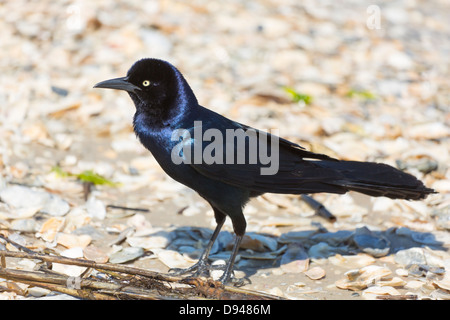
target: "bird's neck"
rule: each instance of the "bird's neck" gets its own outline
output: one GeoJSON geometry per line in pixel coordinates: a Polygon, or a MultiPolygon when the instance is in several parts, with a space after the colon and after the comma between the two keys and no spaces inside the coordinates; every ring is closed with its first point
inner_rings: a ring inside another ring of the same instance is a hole
{"type": "MultiPolygon", "coordinates": [[[[190,110],[184,111],[183,106],[177,106],[177,108],[174,108],[169,111],[155,107],[151,108],[151,110],[143,110],[137,109],[133,121],[134,129],[137,134],[142,131],[149,132],[158,132],[162,130],[169,129],[173,130],[183,127],[183,120],[188,117],[189,114],[191,114],[190,110]]],[[[190,109],[192,107],[187,107],[190,109]]]]}

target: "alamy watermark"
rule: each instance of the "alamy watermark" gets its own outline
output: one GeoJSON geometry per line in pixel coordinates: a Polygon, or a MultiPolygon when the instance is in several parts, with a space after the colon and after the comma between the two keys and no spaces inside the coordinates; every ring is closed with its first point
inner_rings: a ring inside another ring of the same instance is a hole
{"type": "Polygon", "coordinates": [[[379,6],[377,5],[371,5],[367,7],[366,12],[369,15],[366,21],[366,26],[371,30],[377,29],[381,29],[381,10],[379,6]]]}
{"type": "Polygon", "coordinates": [[[66,281],[66,287],[69,289],[77,289],[77,290],[81,289],[81,279],[80,277],[76,277],[70,276],[72,277],[68,277],[66,281]]]}
{"type": "Polygon", "coordinates": [[[82,4],[80,3],[70,4],[66,9],[67,18],[66,21],[66,29],[72,32],[79,32],[83,30],[85,26],[85,22],[86,23],[82,17],[82,4]]]}
{"type": "Polygon", "coordinates": [[[277,173],[279,169],[279,139],[277,135],[278,130],[272,130],[271,134],[250,128],[245,130],[240,128],[220,130],[215,128],[211,128],[203,131],[202,121],[195,121],[193,130],[181,129],[173,130],[171,141],[179,141],[172,150],[171,155],[171,159],[174,164],[205,164],[209,165],[216,164],[260,164],[260,175],[273,175],[277,173]]]}

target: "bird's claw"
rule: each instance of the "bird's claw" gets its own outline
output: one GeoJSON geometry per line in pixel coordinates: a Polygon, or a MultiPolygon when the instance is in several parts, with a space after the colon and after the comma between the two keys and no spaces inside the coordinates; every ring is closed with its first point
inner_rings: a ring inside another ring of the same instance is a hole
{"type": "Polygon", "coordinates": [[[206,276],[210,275],[209,274],[209,270],[210,266],[209,263],[203,260],[199,260],[197,263],[190,267],[186,268],[171,268],[169,269],[169,273],[176,275],[183,275],[191,273],[193,277],[206,276]]]}
{"type": "Polygon", "coordinates": [[[227,284],[231,285],[235,287],[241,287],[252,283],[251,282],[248,278],[237,278],[233,275],[231,276],[230,276],[226,282],[223,282],[222,279],[220,279],[218,280],[224,284],[227,284]]]}
{"type": "Polygon", "coordinates": [[[169,273],[180,276],[182,275],[191,274],[185,279],[190,279],[198,277],[211,277],[211,271],[224,271],[217,281],[223,284],[230,284],[236,287],[241,287],[251,282],[245,278],[240,279],[236,278],[233,271],[228,273],[227,274],[226,265],[222,264],[216,265],[212,265],[205,261],[201,260],[192,266],[187,268],[173,268],[169,269],[169,273]]]}
{"type": "Polygon", "coordinates": [[[219,277],[217,281],[221,282],[223,284],[231,285],[236,287],[240,287],[251,283],[251,281],[247,278],[236,278],[234,271],[235,270],[231,270],[231,271],[227,270],[226,265],[221,264],[219,265],[212,265],[211,269],[215,271],[216,270],[223,271],[222,275],[219,277]]]}

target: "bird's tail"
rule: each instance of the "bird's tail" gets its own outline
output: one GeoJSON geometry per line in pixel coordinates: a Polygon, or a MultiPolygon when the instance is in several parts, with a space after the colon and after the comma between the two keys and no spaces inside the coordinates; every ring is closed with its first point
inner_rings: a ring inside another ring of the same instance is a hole
{"type": "Polygon", "coordinates": [[[412,175],[399,170],[391,166],[384,164],[368,162],[346,161],[325,161],[316,162],[324,169],[330,169],[337,173],[342,178],[334,180],[332,184],[345,188],[348,191],[354,191],[373,196],[383,196],[395,199],[400,199],[417,200],[425,198],[429,193],[436,193],[433,189],[425,187],[423,183],[412,175]]]}

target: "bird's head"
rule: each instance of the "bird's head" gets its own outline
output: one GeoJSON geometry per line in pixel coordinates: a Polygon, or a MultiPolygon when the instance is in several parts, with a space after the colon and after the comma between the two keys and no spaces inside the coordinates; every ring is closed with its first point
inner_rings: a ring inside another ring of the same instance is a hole
{"type": "Polygon", "coordinates": [[[138,61],[130,68],[125,77],[115,78],[97,83],[93,88],[107,88],[127,91],[133,100],[137,108],[151,108],[161,106],[168,107],[176,96],[180,85],[181,78],[178,76],[179,72],[169,63],[165,61],[156,59],[147,58],[138,61]]]}

